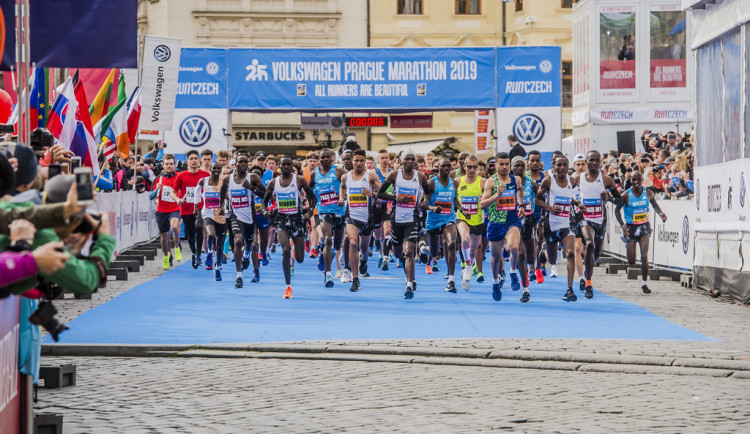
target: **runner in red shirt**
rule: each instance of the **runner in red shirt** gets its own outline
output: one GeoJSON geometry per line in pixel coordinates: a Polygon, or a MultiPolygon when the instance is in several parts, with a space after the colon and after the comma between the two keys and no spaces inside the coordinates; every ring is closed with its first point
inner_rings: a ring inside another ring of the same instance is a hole
{"type": "Polygon", "coordinates": [[[199,212],[203,206],[201,198],[196,195],[196,187],[201,179],[211,176],[208,172],[199,169],[200,161],[198,150],[191,150],[187,152],[187,160],[188,170],[181,172],[177,175],[172,187],[171,197],[180,207],[180,214],[183,220],[188,241],[192,254],[192,265],[195,270],[201,265],[201,257],[203,238],[203,224],[199,212]]]}
{"type": "Polygon", "coordinates": [[[160,233],[162,249],[164,254],[163,263],[163,267],[166,271],[172,264],[175,256],[177,261],[181,261],[182,257],[179,245],[180,225],[180,208],[176,201],[171,197],[172,187],[176,177],[174,155],[168,154],[163,157],[163,171],[159,177],[155,180],[152,193],[150,197],[157,200],[157,208],[155,214],[156,222],[160,233]],[[170,240],[169,235],[171,231],[173,238],[174,256],[171,251],[170,240]]]}

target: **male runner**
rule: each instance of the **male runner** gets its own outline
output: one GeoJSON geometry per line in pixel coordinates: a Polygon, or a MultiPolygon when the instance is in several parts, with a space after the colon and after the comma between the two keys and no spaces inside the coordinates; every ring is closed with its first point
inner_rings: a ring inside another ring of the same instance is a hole
{"type": "Polygon", "coordinates": [[[209,149],[205,149],[201,151],[200,162],[200,169],[207,172],[211,172],[211,165],[213,158],[213,152],[209,149]]]}
{"type": "Polygon", "coordinates": [[[373,171],[365,170],[366,151],[360,149],[353,151],[353,170],[344,174],[341,178],[338,204],[343,207],[345,198],[347,202],[346,232],[348,241],[348,251],[343,252],[348,255],[350,265],[359,263],[359,267],[352,265],[352,284],[349,291],[355,292],[361,289],[359,278],[360,273],[363,277],[370,276],[367,272],[368,248],[373,229],[372,220],[372,211],[376,191],[380,190],[380,182],[378,177],[373,171]]]}
{"type": "MultiPolygon", "coordinates": [[[[243,254],[247,257],[252,248],[255,231],[253,199],[253,194],[261,196],[265,194],[265,189],[259,177],[255,174],[248,174],[248,168],[249,160],[246,154],[242,153],[237,156],[235,170],[223,183],[221,190],[224,196],[228,195],[231,208],[230,226],[234,243],[234,261],[237,274],[234,288],[243,288],[242,270],[247,267],[243,264],[243,254]]],[[[223,197],[222,201],[227,198],[223,197]]]]}
{"type": "Polygon", "coordinates": [[[340,195],[341,179],[345,172],[341,167],[332,166],[333,156],[331,149],[321,149],[320,156],[320,166],[315,168],[311,176],[310,186],[317,196],[317,209],[318,213],[314,227],[320,227],[322,231],[322,242],[324,246],[318,257],[318,269],[324,272],[324,285],[328,288],[333,287],[334,283],[331,274],[331,265],[334,245],[336,250],[340,250],[345,226],[344,219],[345,209],[340,203],[340,195]]]}
{"type": "Polygon", "coordinates": [[[221,199],[221,190],[224,179],[221,174],[223,169],[220,163],[216,162],[211,165],[211,176],[200,180],[198,184],[199,192],[204,204],[204,207],[201,213],[207,235],[206,247],[207,245],[206,270],[214,269],[214,277],[216,281],[221,281],[221,259],[223,255],[224,240],[226,232],[226,220],[224,210],[224,204],[221,199]]]}
{"type": "Polygon", "coordinates": [[[589,299],[594,297],[591,281],[595,262],[599,255],[602,245],[606,229],[604,222],[604,207],[609,197],[608,190],[615,200],[621,200],[621,196],[613,180],[610,176],[602,174],[600,170],[601,162],[601,156],[598,151],[592,150],[587,153],[587,170],[585,174],[573,174],[574,182],[580,189],[581,202],[585,208],[583,212],[583,219],[580,224],[580,228],[585,244],[584,272],[586,281],[584,298],[589,299]]]}
{"type": "Polygon", "coordinates": [[[175,256],[178,261],[182,261],[182,257],[179,245],[180,229],[180,208],[171,195],[172,187],[177,174],[174,169],[175,167],[175,158],[173,154],[166,154],[162,159],[163,170],[157,180],[155,180],[153,195],[149,197],[157,200],[157,208],[155,214],[156,223],[159,229],[162,249],[164,256],[163,263],[163,267],[166,271],[172,265],[173,257],[170,246],[170,241],[169,234],[172,233],[175,256]]]}
{"type": "Polygon", "coordinates": [[[526,164],[521,156],[515,156],[512,161],[512,168],[514,175],[521,179],[523,186],[523,199],[524,215],[522,219],[521,234],[521,242],[519,246],[519,266],[523,290],[523,294],[520,302],[525,303],[530,301],[529,286],[530,276],[534,275],[533,271],[527,269],[533,269],[535,258],[534,254],[536,241],[535,236],[536,220],[534,216],[534,202],[536,193],[538,189],[538,184],[526,176],[526,164]]]}
{"type": "MultiPolygon", "coordinates": [[[[320,239],[320,235],[317,227],[315,224],[315,219],[311,218],[309,221],[305,221],[305,225],[309,225],[310,230],[308,231],[309,240],[306,240],[306,251],[309,251],[309,257],[314,258],[318,256],[318,246],[320,239]]],[[[313,173],[318,166],[319,168],[319,153],[315,151],[312,151],[307,154],[304,168],[302,174],[305,179],[309,184],[313,173]]],[[[317,208],[313,212],[313,217],[317,217],[317,208]]]]}
{"type": "Polygon", "coordinates": [[[217,162],[223,167],[225,167],[229,165],[229,161],[231,158],[231,154],[226,150],[221,150],[217,152],[217,162]]]}
{"type": "Polygon", "coordinates": [[[471,154],[467,152],[461,152],[458,157],[457,166],[455,169],[455,173],[453,177],[456,178],[465,175],[465,170],[464,166],[466,160],[471,154]]]}
{"type": "MultiPolygon", "coordinates": [[[[461,242],[461,247],[465,264],[465,270],[470,270],[476,258],[476,254],[481,245],[485,229],[482,212],[480,206],[480,199],[484,191],[485,179],[477,177],[478,159],[474,156],[469,156],[465,161],[466,176],[460,176],[457,196],[461,206],[457,221],[457,227],[461,242]]],[[[464,271],[462,277],[462,288],[469,291],[472,277],[471,271],[464,271]]],[[[478,279],[484,280],[483,274],[479,270],[478,279]]],[[[480,264],[481,260],[475,263],[480,264]]]]}
{"type": "MultiPolygon", "coordinates": [[[[383,200],[377,200],[373,210],[373,221],[375,229],[375,238],[379,245],[380,255],[378,261],[378,268],[384,270],[388,270],[388,257],[390,250],[391,222],[389,216],[389,212],[390,202],[383,200]]],[[[378,165],[374,171],[382,184],[391,171],[389,152],[382,148],[378,153],[378,165]]],[[[389,195],[392,192],[388,191],[389,195]]]]}
{"type": "Polygon", "coordinates": [[[485,184],[481,204],[481,208],[488,210],[489,222],[487,229],[487,236],[490,243],[491,255],[491,266],[493,274],[493,281],[492,296],[495,301],[500,301],[502,297],[501,289],[503,282],[501,277],[504,266],[503,250],[506,246],[510,252],[510,263],[511,289],[515,291],[521,288],[517,271],[520,235],[521,218],[524,214],[522,184],[521,179],[510,172],[510,156],[503,151],[495,155],[497,173],[491,177],[485,184]]]}
{"type": "Polygon", "coordinates": [[[423,173],[415,171],[416,161],[416,156],[412,150],[406,150],[403,155],[403,168],[390,173],[380,187],[378,194],[379,199],[395,202],[391,231],[391,246],[397,258],[403,261],[406,280],[406,290],[404,294],[405,299],[413,299],[413,292],[416,288],[415,275],[415,257],[416,243],[419,236],[419,225],[416,206],[423,191],[429,192],[426,177],[423,173]],[[388,193],[390,186],[394,186],[394,195],[388,193]]]}
{"type": "Polygon", "coordinates": [[[643,176],[637,169],[630,177],[632,187],[622,195],[622,200],[615,209],[615,216],[623,231],[623,240],[626,244],[626,252],[629,265],[634,265],[636,256],[636,242],[640,248],[640,253],[642,277],[642,292],[649,295],[651,291],[647,285],[647,281],[649,268],[648,253],[650,238],[652,231],[649,220],[649,202],[653,207],[664,223],[668,218],[660,208],[651,190],[642,189],[643,176]],[[623,222],[620,212],[624,205],[625,222],[623,222]]]}
{"type": "Polygon", "coordinates": [[[283,298],[288,299],[292,298],[291,276],[292,242],[294,243],[294,257],[298,263],[302,263],[304,259],[305,226],[303,222],[310,218],[317,203],[317,198],[304,178],[293,173],[292,160],[288,157],[283,157],[280,163],[281,175],[277,177],[269,185],[264,196],[263,203],[264,214],[269,218],[272,212],[268,210],[268,203],[272,198],[276,200],[275,224],[282,249],[282,265],[286,286],[283,298]],[[308,198],[310,208],[302,216],[301,192],[305,193],[308,198]]]}
{"type": "Polygon", "coordinates": [[[562,241],[564,254],[567,260],[567,269],[568,289],[562,299],[567,302],[576,301],[577,297],[572,288],[575,270],[575,238],[574,231],[571,225],[571,207],[581,205],[574,198],[574,183],[568,173],[569,162],[566,156],[560,156],[554,162],[555,175],[545,177],[536,194],[536,205],[543,208],[549,213],[545,230],[548,259],[554,267],[557,261],[558,245],[562,241]]]}
{"type": "Polygon", "coordinates": [[[429,180],[424,201],[427,210],[426,227],[429,236],[430,256],[434,259],[438,254],[439,242],[442,237],[443,250],[448,269],[448,282],[445,290],[453,293],[457,292],[454,280],[454,276],[456,261],[456,209],[461,208],[457,198],[457,193],[460,183],[451,177],[451,161],[444,157],[440,162],[438,176],[429,180]]]}
{"type": "Polygon", "coordinates": [[[181,172],[177,175],[172,187],[170,194],[171,198],[180,206],[180,214],[182,218],[192,255],[192,268],[197,269],[201,264],[201,257],[203,238],[202,219],[197,211],[201,210],[204,204],[195,193],[196,187],[200,179],[210,176],[208,172],[199,169],[200,160],[199,155],[197,150],[190,150],[186,153],[187,159],[188,170],[181,172]]]}
{"type": "MultiPolygon", "coordinates": [[[[584,275],[583,257],[584,253],[584,246],[582,233],[580,229],[580,224],[583,219],[583,212],[575,208],[572,220],[572,226],[574,229],[576,237],[576,270],[579,277],[579,287],[580,291],[585,291],[586,283],[584,275]]],[[[573,161],[574,173],[579,175],[586,171],[586,157],[582,154],[575,154],[573,161]]],[[[574,189],[574,193],[576,200],[580,201],[580,187],[578,186],[574,189]]]]}
{"type": "MultiPolygon", "coordinates": [[[[268,248],[269,242],[270,222],[263,214],[261,205],[263,197],[255,195],[254,201],[256,220],[256,232],[258,236],[253,243],[253,249],[251,254],[254,270],[254,275],[253,282],[259,281],[259,262],[258,253],[260,253],[260,258],[263,266],[267,266],[269,262],[268,248]]],[[[267,160],[264,152],[260,151],[255,153],[254,159],[255,165],[260,167],[263,171],[261,178],[262,183],[266,188],[274,177],[274,169],[268,167],[275,165],[275,161],[269,159],[267,160]]]]}
{"type": "MultiPolygon", "coordinates": [[[[542,218],[542,207],[533,206],[533,216],[536,223],[534,253],[527,251],[527,260],[532,259],[531,265],[528,276],[529,280],[535,281],[539,284],[544,283],[544,269],[542,259],[542,245],[544,241],[544,224],[542,218]]],[[[542,169],[541,153],[535,149],[528,152],[527,173],[527,177],[536,184],[537,189],[545,177],[545,173],[542,169]]]]}

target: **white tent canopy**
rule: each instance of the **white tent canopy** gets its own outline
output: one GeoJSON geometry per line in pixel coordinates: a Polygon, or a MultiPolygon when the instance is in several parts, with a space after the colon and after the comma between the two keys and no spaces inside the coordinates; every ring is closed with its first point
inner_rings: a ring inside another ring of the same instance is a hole
{"type": "Polygon", "coordinates": [[[410,149],[416,154],[421,155],[431,152],[438,147],[445,143],[446,139],[437,139],[433,140],[410,142],[393,144],[387,147],[386,150],[397,154],[410,149]]]}

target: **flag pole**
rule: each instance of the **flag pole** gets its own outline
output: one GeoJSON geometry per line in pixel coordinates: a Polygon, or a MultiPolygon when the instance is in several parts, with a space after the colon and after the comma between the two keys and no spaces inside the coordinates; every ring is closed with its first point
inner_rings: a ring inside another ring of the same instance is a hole
{"type": "MultiPolygon", "coordinates": [[[[30,58],[30,40],[29,33],[30,29],[29,24],[29,0],[23,0],[22,12],[23,32],[23,54],[22,63],[24,71],[23,74],[27,89],[30,78],[29,64],[30,58]]],[[[27,115],[24,121],[24,125],[26,132],[25,142],[26,146],[31,147],[30,126],[30,90],[27,91],[25,96],[19,96],[24,98],[24,103],[27,108],[27,115]]]]}

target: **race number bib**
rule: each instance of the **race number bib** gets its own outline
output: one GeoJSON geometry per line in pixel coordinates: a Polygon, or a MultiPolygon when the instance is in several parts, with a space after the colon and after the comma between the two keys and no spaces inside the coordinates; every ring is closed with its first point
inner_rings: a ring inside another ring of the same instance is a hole
{"type": "Polygon", "coordinates": [[[524,203],[524,211],[526,216],[534,215],[533,214],[533,206],[532,202],[528,202],[524,203]]]}
{"type": "Polygon", "coordinates": [[[204,203],[206,208],[211,210],[220,208],[220,196],[219,192],[213,192],[205,191],[205,199],[204,203]]]}
{"type": "Polygon", "coordinates": [[[367,197],[362,192],[362,188],[348,188],[348,200],[350,208],[354,208],[367,207],[367,197]]]}
{"type": "Polygon", "coordinates": [[[298,212],[297,197],[297,193],[277,193],[277,204],[279,212],[285,214],[294,214],[298,212]]]}
{"type": "Polygon", "coordinates": [[[571,199],[570,197],[566,197],[556,196],[554,202],[553,207],[559,207],[562,211],[556,215],[557,217],[568,218],[570,217],[571,199]]]}
{"type": "Polygon", "coordinates": [[[231,205],[233,209],[247,208],[249,205],[249,197],[248,190],[243,188],[244,189],[234,189],[230,190],[231,205]]]}
{"type": "Polygon", "coordinates": [[[161,192],[160,200],[162,201],[175,203],[173,199],[172,199],[170,195],[173,189],[169,186],[163,186],[161,192]]]}
{"type": "Polygon", "coordinates": [[[198,203],[196,200],[196,187],[187,187],[186,190],[186,194],[184,199],[186,203],[190,203],[193,204],[198,203]]]}
{"type": "Polygon", "coordinates": [[[603,204],[601,198],[597,199],[583,199],[583,205],[585,206],[584,217],[586,219],[597,219],[603,217],[603,204]]]}
{"type": "Polygon", "coordinates": [[[633,214],[633,224],[638,225],[644,224],[648,222],[648,209],[644,208],[635,208],[633,214]]]}
{"type": "Polygon", "coordinates": [[[448,192],[444,191],[438,193],[435,202],[435,206],[439,206],[441,210],[439,214],[444,215],[450,215],[452,210],[453,198],[453,192],[448,192]]]}
{"type": "Polygon", "coordinates": [[[398,188],[397,199],[397,207],[414,209],[416,205],[417,197],[417,190],[408,188],[398,188]],[[409,200],[402,202],[404,197],[409,200]]]}
{"type": "Polygon", "coordinates": [[[332,190],[320,191],[320,199],[321,205],[325,206],[338,205],[339,197],[337,192],[332,190]]]}
{"type": "Polygon", "coordinates": [[[463,210],[463,213],[469,216],[478,214],[479,208],[479,196],[464,196],[460,198],[460,202],[463,210]]]}
{"type": "Polygon", "coordinates": [[[516,195],[515,190],[506,190],[498,197],[497,202],[497,211],[514,211],[516,208],[516,195]]]}

